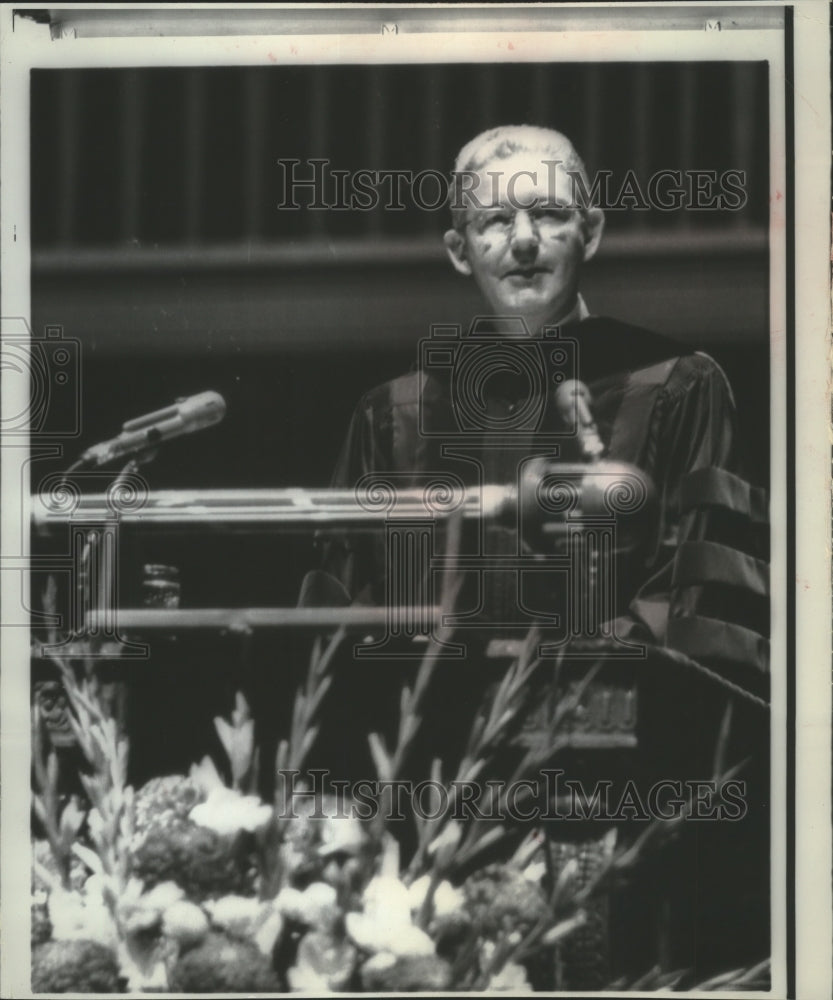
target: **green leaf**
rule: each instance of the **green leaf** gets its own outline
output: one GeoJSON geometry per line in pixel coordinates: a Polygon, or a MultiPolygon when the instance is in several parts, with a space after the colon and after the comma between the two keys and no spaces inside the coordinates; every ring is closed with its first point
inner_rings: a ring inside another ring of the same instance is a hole
{"type": "Polygon", "coordinates": [[[214,718],[214,726],[221,743],[230,760],[233,752],[233,730],[230,724],[223,718],[219,716],[214,718]]]}
{"type": "Polygon", "coordinates": [[[39,795],[33,795],[32,798],[33,807],[37,817],[44,825],[48,825],[48,814],[42,799],[39,795]]]}
{"type": "Polygon", "coordinates": [[[61,814],[60,824],[62,840],[65,847],[69,847],[75,839],[85,820],[86,816],[85,811],[80,808],[76,796],[73,796],[61,814]]]}
{"type": "Polygon", "coordinates": [[[317,713],[320,704],[330,687],[333,679],[332,675],[325,675],[319,682],[314,694],[310,699],[309,710],[311,716],[317,713]]]}
{"type": "Polygon", "coordinates": [[[59,764],[57,755],[53,749],[48,755],[47,762],[46,774],[48,785],[51,789],[57,788],[59,777],[59,764]]]}
{"type": "Polygon", "coordinates": [[[380,734],[376,733],[370,733],[367,738],[370,750],[379,779],[383,781],[387,781],[392,780],[392,770],[390,758],[380,734]]]}
{"type": "Polygon", "coordinates": [[[78,843],[74,843],[72,846],[73,853],[95,874],[104,875],[104,868],[102,862],[98,854],[90,849],[78,843]]]}
{"type": "Polygon", "coordinates": [[[277,748],[275,762],[275,771],[279,774],[287,769],[289,753],[289,742],[285,739],[281,739],[277,748]]]}
{"type": "Polygon", "coordinates": [[[301,759],[304,761],[318,736],[319,730],[319,726],[310,726],[304,735],[301,748],[301,759]]]}
{"type": "Polygon", "coordinates": [[[247,701],[244,695],[241,691],[237,691],[235,697],[235,708],[232,713],[232,721],[235,726],[239,726],[251,719],[251,712],[247,701]]]}
{"type": "Polygon", "coordinates": [[[586,915],[584,911],[580,910],[573,916],[556,924],[545,933],[542,939],[542,944],[546,946],[550,946],[562,940],[577,929],[586,923],[586,915]]]}

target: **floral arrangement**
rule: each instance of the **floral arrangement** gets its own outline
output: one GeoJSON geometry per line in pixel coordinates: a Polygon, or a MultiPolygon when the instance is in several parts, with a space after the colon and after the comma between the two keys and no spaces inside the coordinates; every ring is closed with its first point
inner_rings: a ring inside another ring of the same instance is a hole
{"type": "MultiPolygon", "coordinates": [[[[331,662],[345,635],[340,629],[327,641],[316,639],[304,684],[296,691],[290,732],[276,749],[274,799],[266,802],[257,791],[261,762],[248,703],[240,692],[229,718],[214,719],[227,759],[219,767],[208,757],[193,765],[189,774],[158,776],[136,790],[127,783],[128,742],[111,713],[91,659],[80,665],[55,656],[70,707],[70,723],[85,764],[79,775],[84,795],[62,795],[59,760],[34,709],[35,842],[33,847],[32,984],[33,992],[149,992],[212,993],[482,991],[522,992],[562,989],[575,941],[594,930],[605,898],[636,870],[643,857],[675,834],[685,817],[648,823],[630,843],[618,843],[615,828],[603,835],[589,869],[578,854],[557,853],[538,828],[515,843],[504,825],[453,818],[454,781],[442,778],[448,762],[434,760],[431,778],[449,789],[448,808],[429,820],[415,815],[416,845],[406,858],[381,809],[365,821],[332,795],[294,797],[287,776],[301,776],[318,733],[317,713],[331,683],[331,662]]],[[[536,661],[537,637],[534,630],[475,720],[463,756],[451,773],[461,780],[481,779],[505,736],[520,719],[536,661]]],[[[401,772],[419,725],[444,634],[430,641],[412,688],[403,689],[397,739],[389,747],[378,733],[367,737],[380,780],[391,783],[401,772]]],[[[652,970],[635,982],[599,983],[605,989],[767,988],[768,962],[752,968],[733,970],[707,983],[694,983],[687,972],[652,970]]],[[[517,774],[549,758],[583,695],[580,687],[559,705],[546,740],[528,747],[517,774]]]]}

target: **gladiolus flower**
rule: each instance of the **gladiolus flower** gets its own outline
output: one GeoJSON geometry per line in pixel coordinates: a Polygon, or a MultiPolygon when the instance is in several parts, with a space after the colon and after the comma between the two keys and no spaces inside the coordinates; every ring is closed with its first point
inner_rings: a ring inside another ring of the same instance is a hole
{"type": "Polygon", "coordinates": [[[211,791],[205,801],[190,811],[189,818],[196,824],[207,828],[222,836],[229,836],[243,831],[254,832],[262,828],[271,820],[272,808],[256,796],[247,796],[227,787],[220,787],[211,791]]]}
{"type": "Polygon", "coordinates": [[[497,974],[491,976],[486,986],[486,990],[519,993],[532,991],[532,987],[528,981],[526,969],[519,963],[507,962],[497,974]]]}

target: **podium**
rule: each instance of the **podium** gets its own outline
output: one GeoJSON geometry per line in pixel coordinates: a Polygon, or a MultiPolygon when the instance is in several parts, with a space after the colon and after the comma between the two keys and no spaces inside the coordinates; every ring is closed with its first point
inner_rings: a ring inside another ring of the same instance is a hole
{"type": "MultiPolygon", "coordinates": [[[[484,572],[562,574],[567,581],[565,614],[542,616],[540,656],[560,666],[556,683],[541,682],[541,695],[513,742],[518,753],[544,739],[559,701],[579,692],[576,709],[563,729],[559,757],[588,788],[611,774],[620,785],[635,777],[641,784],[657,775],[657,757],[685,774],[688,738],[699,726],[713,733],[720,720],[697,716],[701,706],[678,692],[694,685],[718,685],[721,693],[766,707],[765,697],[712,663],[689,657],[684,651],[621,639],[612,626],[615,594],[614,559],[636,552],[650,490],[629,466],[541,464],[510,486],[471,490],[454,483],[438,497],[421,487],[387,490],[383,477],[363,483],[361,490],[160,491],[122,500],[109,494],[77,494],[72,504],[58,507],[49,496],[32,497],[34,531],[51,549],[41,564],[48,570],[50,558],[69,577],[69,630],[63,641],[44,644],[40,655],[91,656],[104,664],[141,664],[157,641],[210,642],[217,635],[243,636],[270,631],[327,634],[343,626],[356,641],[355,660],[373,666],[418,664],[428,641],[451,632],[444,651],[447,670],[475,660],[497,678],[517,654],[521,637],[536,620],[500,622],[493,628],[441,603],[425,580],[455,571],[481,578],[484,572]],[[294,535],[316,532],[374,532],[385,538],[390,605],[378,607],[216,606],[120,606],[114,585],[125,540],[135,533],[166,539],[294,535]],[[491,519],[517,531],[518,551],[484,561],[481,553],[437,551],[442,528],[451,518],[474,526],[491,519]]],[[[605,859],[599,822],[591,820],[550,828],[557,862],[576,856],[587,879],[605,859]]],[[[576,964],[575,988],[598,988],[609,944],[599,929],[606,918],[598,913],[592,927],[596,942],[576,964]]],[[[720,490],[710,478],[704,502],[711,507],[724,495],[737,502],[738,491],[720,490]]],[[[463,728],[463,713],[446,704],[446,716],[463,728]]],[[[687,494],[693,507],[699,502],[695,483],[687,494]]],[[[686,567],[698,564],[687,550],[686,567]]]]}

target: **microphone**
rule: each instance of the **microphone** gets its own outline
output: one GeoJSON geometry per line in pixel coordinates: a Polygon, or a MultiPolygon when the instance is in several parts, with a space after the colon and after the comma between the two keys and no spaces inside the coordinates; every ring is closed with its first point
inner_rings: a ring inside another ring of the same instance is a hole
{"type": "Polygon", "coordinates": [[[553,399],[557,412],[569,429],[575,434],[576,442],[582,460],[590,462],[599,460],[605,452],[605,447],[600,437],[590,406],[592,399],[589,389],[584,383],[578,380],[568,380],[559,385],[554,394],[553,399]]]}
{"type": "Polygon", "coordinates": [[[226,413],[226,405],[222,396],[214,391],[207,391],[188,397],[179,399],[173,405],[138,418],[125,422],[118,436],[87,449],[81,457],[79,464],[99,466],[156,446],[165,441],[209,427],[221,421],[226,413]]]}

